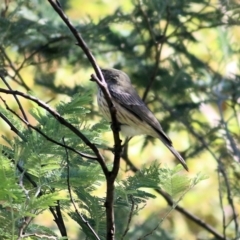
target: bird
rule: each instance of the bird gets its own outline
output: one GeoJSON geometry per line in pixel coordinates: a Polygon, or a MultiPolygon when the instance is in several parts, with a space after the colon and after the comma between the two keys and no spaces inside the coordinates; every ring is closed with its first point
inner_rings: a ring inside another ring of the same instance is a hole
{"type": "MultiPolygon", "coordinates": [[[[158,120],[140,97],[137,92],[134,88],[128,75],[124,72],[120,70],[112,68],[105,68],[101,70],[105,80],[114,105],[116,109],[116,117],[118,121],[120,126],[120,130],[122,134],[128,137],[132,137],[138,135],[148,135],[160,139],[163,143],[180,162],[184,168],[188,171],[188,167],[185,161],[181,155],[177,152],[173,146],[172,142],[163,130],[158,120]]],[[[108,105],[103,93],[100,87],[98,87],[97,100],[100,111],[105,119],[111,122],[111,117],[108,105]]]]}

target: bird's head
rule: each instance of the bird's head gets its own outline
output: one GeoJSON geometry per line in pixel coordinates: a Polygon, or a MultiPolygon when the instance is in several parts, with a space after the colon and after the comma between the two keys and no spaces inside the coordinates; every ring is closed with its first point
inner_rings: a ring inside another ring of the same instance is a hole
{"type": "Polygon", "coordinates": [[[131,83],[130,79],[127,74],[122,71],[112,68],[107,68],[105,69],[101,69],[102,72],[104,77],[107,84],[115,84],[120,86],[132,84],[131,83]]]}

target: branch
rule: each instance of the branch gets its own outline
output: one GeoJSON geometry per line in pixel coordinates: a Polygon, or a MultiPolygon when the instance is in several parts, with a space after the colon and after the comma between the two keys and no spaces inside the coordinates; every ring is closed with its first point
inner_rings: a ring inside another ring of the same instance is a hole
{"type": "Polygon", "coordinates": [[[119,169],[120,164],[121,146],[121,141],[119,135],[119,124],[116,117],[116,109],[112,103],[111,96],[108,90],[107,85],[103,76],[102,72],[97,64],[95,59],[81,35],[77,30],[72,24],[64,13],[59,2],[52,0],[48,0],[51,5],[65,23],[76,39],[77,41],[77,45],[80,46],[83,51],[94,69],[97,76],[95,78],[94,74],[92,77],[97,83],[103,92],[109,108],[113,128],[112,129],[114,139],[114,143],[115,153],[113,167],[112,171],[109,172],[107,169],[103,169],[106,179],[107,183],[107,190],[106,201],[105,205],[106,207],[107,223],[107,235],[106,239],[110,240],[114,238],[115,234],[114,213],[113,205],[114,197],[114,182],[117,176],[119,169]]]}

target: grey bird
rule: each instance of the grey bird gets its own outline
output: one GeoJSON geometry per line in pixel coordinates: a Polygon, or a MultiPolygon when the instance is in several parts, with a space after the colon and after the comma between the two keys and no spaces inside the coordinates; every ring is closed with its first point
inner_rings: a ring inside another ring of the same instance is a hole
{"type": "MultiPolygon", "coordinates": [[[[127,74],[122,71],[111,68],[106,69],[102,69],[102,72],[108,87],[114,105],[117,111],[117,118],[120,125],[121,132],[126,136],[147,135],[160,139],[164,144],[180,162],[184,168],[188,171],[188,168],[185,161],[181,155],[176,151],[172,145],[172,142],[169,138],[164,132],[160,124],[154,115],[149,109],[139,96],[134,88],[131,83],[130,79],[127,74]]],[[[111,121],[111,118],[108,106],[103,93],[99,87],[97,97],[99,108],[103,115],[106,120],[111,121]]]]}

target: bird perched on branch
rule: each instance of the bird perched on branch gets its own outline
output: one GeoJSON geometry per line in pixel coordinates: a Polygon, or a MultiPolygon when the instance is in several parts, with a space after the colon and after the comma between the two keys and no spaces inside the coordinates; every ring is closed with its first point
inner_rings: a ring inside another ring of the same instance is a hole
{"type": "MultiPolygon", "coordinates": [[[[116,116],[119,123],[121,132],[126,136],[144,135],[148,135],[160,139],[164,144],[180,162],[185,169],[188,170],[186,163],[182,156],[176,151],[172,145],[172,142],[169,138],[164,132],[160,124],[154,115],[149,109],[139,96],[136,91],[133,87],[131,83],[130,79],[127,74],[122,71],[115,69],[108,68],[110,69],[102,69],[102,72],[108,87],[108,89],[112,99],[112,101],[117,111],[116,116]]],[[[108,105],[106,101],[103,93],[99,87],[97,97],[99,108],[105,118],[109,121],[111,121],[111,118],[108,105]]]]}

